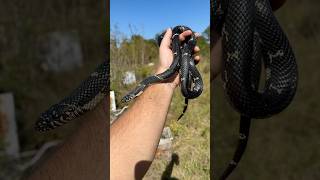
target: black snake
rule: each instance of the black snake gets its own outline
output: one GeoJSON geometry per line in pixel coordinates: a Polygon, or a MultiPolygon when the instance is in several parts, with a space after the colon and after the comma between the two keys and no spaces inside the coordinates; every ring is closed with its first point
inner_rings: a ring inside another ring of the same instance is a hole
{"type": "Polygon", "coordinates": [[[35,128],[38,131],[42,132],[50,130],[62,125],[80,116],[86,112],[91,110],[95,108],[97,104],[103,100],[108,93],[109,83],[109,63],[106,59],[97,68],[86,80],[81,83],[79,87],[74,90],[71,94],[59,102],[59,103],[52,106],[46,111],[40,115],[39,119],[36,123],[35,128]]]}
{"type": "MultiPolygon", "coordinates": [[[[173,62],[167,70],[162,73],[150,76],[145,79],[134,89],[122,98],[122,102],[128,102],[141,94],[151,84],[163,81],[173,76],[176,72],[180,72],[181,90],[182,93],[185,98],[185,106],[183,112],[178,119],[180,119],[186,111],[188,103],[188,99],[192,99],[198,97],[202,93],[203,89],[203,82],[200,74],[195,65],[195,62],[193,58],[193,52],[196,45],[196,38],[194,33],[182,43],[179,39],[179,35],[183,32],[191,29],[185,26],[177,26],[172,29],[172,41],[171,46],[173,53],[173,62]]],[[[158,38],[158,43],[159,47],[164,36],[163,32],[158,38]]]]}
{"type": "Polygon", "coordinates": [[[221,34],[223,51],[224,69],[222,73],[222,77],[226,94],[231,105],[241,114],[239,142],[236,151],[232,160],[220,178],[225,180],[238,164],[245,150],[248,139],[251,118],[266,118],[278,113],[285,109],[291,102],[295,94],[297,88],[298,74],[297,66],[294,54],[287,38],[276,19],[273,13],[269,0],[221,0],[211,0],[213,16],[212,28],[221,34]],[[263,64],[265,71],[265,79],[264,88],[260,91],[259,86],[261,68],[263,64]]]}
{"type": "MultiPolygon", "coordinates": [[[[38,131],[42,132],[50,130],[62,125],[80,116],[86,112],[94,109],[99,102],[104,99],[108,92],[109,82],[109,63],[105,60],[86,80],[82,82],[78,88],[74,90],[71,94],[56,104],[52,106],[46,111],[40,115],[39,119],[36,123],[35,128],[38,131]]],[[[173,29],[172,44],[172,48],[174,55],[174,60],[169,69],[162,73],[157,75],[151,76],[140,83],[140,85],[122,100],[126,102],[136,97],[149,85],[166,79],[172,76],[175,72],[180,71],[181,79],[181,89],[183,94],[186,98],[186,105],[187,103],[187,99],[197,98],[201,93],[203,88],[203,83],[200,74],[196,68],[192,57],[194,48],[196,44],[196,39],[193,33],[189,39],[182,43],[179,40],[179,34],[187,30],[191,30],[187,27],[183,26],[178,26],[173,29]]],[[[158,43],[160,44],[163,37],[163,33],[159,38],[158,43]]],[[[185,111],[187,106],[185,106],[183,113],[185,111]]]]}

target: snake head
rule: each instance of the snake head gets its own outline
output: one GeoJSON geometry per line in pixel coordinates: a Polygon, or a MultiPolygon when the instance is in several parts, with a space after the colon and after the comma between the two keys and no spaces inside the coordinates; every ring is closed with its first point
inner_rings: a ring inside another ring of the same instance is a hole
{"type": "Polygon", "coordinates": [[[35,130],[40,131],[38,132],[43,132],[48,131],[54,128],[54,127],[51,123],[51,119],[49,114],[46,113],[42,113],[39,118],[35,125],[35,130]]]}
{"type": "Polygon", "coordinates": [[[132,100],[135,96],[131,94],[127,94],[129,95],[124,96],[121,100],[122,103],[126,103],[132,100]]]}
{"type": "Polygon", "coordinates": [[[75,118],[82,114],[82,111],[81,111],[73,105],[69,105],[64,103],[61,103],[54,105],[51,107],[45,112],[41,114],[38,120],[35,125],[35,129],[40,132],[43,132],[48,131],[62,125],[75,118]]]}

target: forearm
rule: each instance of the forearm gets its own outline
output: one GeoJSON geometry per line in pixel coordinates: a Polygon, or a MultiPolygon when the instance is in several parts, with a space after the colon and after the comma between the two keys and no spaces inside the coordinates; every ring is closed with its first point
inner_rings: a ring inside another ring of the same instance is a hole
{"type": "Polygon", "coordinates": [[[161,83],[159,84],[152,85],[145,90],[145,91],[136,101],[129,110],[125,113],[117,120],[114,123],[111,127],[110,134],[111,137],[110,142],[110,163],[111,167],[110,171],[111,179],[139,179],[144,175],[152,161],[158,144],[160,139],[161,133],[165,123],[166,117],[173,93],[174,88],[167,84],[161,83]]]}
{"type": "Polygon", "coordinates": [[[86,113],[82,118],[81,124],[74,134],[70,137],[46,159],[35,169],[29,179],[36,180],[58,179],[65,180],[82,180],[92,179],[103,180],[107,179],[108,172],[109,154],[107,146],[108,144],[108,131],[109,123],[107,115],[108,102],[104,100],[94,111],[86,113]]]}

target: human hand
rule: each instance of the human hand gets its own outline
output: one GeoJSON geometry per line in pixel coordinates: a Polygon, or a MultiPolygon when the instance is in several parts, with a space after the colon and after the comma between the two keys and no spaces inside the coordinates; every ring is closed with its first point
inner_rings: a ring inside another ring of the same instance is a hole
{"type": "MultiPolygon", "coordinates": [[[[170,27],[166,32],[164,36],[160,45],[159,52],[159,65],[156,71],[156,74],[159,74],[163,72],[169,68],[173,61],[173,53],[170,47],[171,47],[172,38],[172,31],[170,27]]],[[[171,77],[167,80],[164,83],[168,84],[171,88],[175,89],[180,83],[180,78],[178,73],[177,73],[172,77],[171,77]]],[[[179,37],[180,41],[184,41],[186,37],[190,36],[193,32],[191,30],[187,30],[180,34],[179,37]]],[[[196,54],[201,50],[198,46],[195,46],[194,51],[194,56],[195,64],[197,64],[200,60],[201,59],[199,55],[196,54]]],[[[197,32],[195,35],[197,37],[201,36],[197,32]]]]}

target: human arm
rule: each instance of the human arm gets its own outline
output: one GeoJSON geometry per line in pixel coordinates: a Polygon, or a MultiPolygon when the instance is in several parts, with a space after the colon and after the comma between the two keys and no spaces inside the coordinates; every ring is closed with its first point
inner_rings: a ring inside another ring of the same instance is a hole
{"type": "Polygon", "coordinates": [[[107,97],[96,109],[83,115],[79,120],[81,121],[80,125],[68,139],[60,145],[45,159],[36,166],[32,171],[30,175],[27,179],[34,180],[57,180],[55,179],[64,180],[85,180],[89,179],[106,180],[108,175],[109,152],[107,145],[109,140],[108,138],[109,118],[108,116],[109,102],[107,97]]]}

